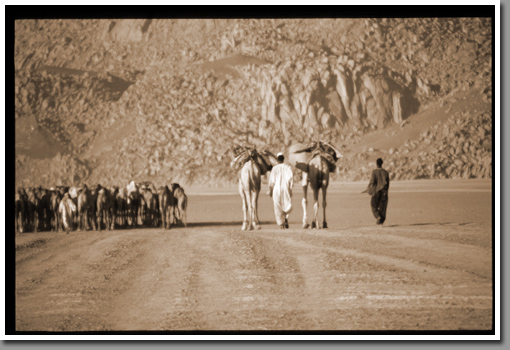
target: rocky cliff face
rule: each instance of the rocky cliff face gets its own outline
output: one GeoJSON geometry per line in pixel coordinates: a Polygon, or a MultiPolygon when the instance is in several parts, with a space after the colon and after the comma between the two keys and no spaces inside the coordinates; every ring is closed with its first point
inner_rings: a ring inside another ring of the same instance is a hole
{"type": "Polygon", "coordinates": [[[357,145],[370,149],[370,134],[394,140],[394,144],[381,150],[394,178],[491,177],[492,36],[490,18],[412,19],[142,20],[18,20],[15,27],[15,108],[16,126],[30,123],[30,128],[16,127],[16,180],[18,184],[51,186],[55,184],[108,183],[148,180],[163,183],[174,181],[215,184],[235,178],[228,166],[231,159],[230,147],[238,143],[279,150],[293,143],[320,138],[343,148],[346,155],[333,178],[349,180],[366,178],[367,161],[380,153],[356,149],[357,145]],[[434,118],[435,123],[422,130],[413,139],[397,142],[409,127],[423,118],[434,118]],[[476,112],[448,106],[463,104],[458,95],[469,92],[470,100],[479,101],[476,112]],[[443,116],[427,117],[435,107],[443,116]],[[39,134],[36,139],[29,134],[31,127],[39,134]],[[395,127],[392,136],[385,131],[395,127]]]}

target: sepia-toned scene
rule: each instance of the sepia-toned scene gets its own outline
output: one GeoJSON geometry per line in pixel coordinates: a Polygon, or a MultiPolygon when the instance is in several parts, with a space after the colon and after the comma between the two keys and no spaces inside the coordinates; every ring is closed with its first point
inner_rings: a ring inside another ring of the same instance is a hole
{"type": "Polygon", "coordinates": [[[493,113],[492,18],[421,18],[137,19],[27,19],[15,21],[15,287],[15,331],[70,332],[97,331],[488,331],[493,330],[493,113]]]}

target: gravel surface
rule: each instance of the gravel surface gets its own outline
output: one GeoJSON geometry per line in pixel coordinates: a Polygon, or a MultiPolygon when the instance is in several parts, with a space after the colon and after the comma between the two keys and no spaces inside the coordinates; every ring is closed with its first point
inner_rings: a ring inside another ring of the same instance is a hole
{"type": "Polygon", "coordinates": [[[16,331],[184,330],[490,330],[492,326],[492,259],[491,182],[485,180],[396,182],[391,187],[387,222],[382,228],[373,223],[369,207],[369,197],[359,193],[364,187],[362,183],[332,184],[328,200],[328,230],[301,230],[301,193],[296,188],[289,230],[279,230],[274,223],[270,198],[262,194],[259,202],[262,227],[260,231],[241,232],[241,200],[236,194],[189,194],[189,228],[176,227],[169,230],[145,229],[88,232],[20,234],[16,238],[16,331]]]}

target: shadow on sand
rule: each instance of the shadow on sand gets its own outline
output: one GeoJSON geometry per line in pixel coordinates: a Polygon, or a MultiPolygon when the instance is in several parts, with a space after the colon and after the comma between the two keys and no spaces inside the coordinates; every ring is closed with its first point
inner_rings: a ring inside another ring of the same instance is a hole
{"type": "Polygon", "coordinates": [[[459,226],[463,226],[471,224],[470,222],[458,223],[448,222],[444,222],[442,223],[419,223],[411,224],[391,225],[384,225],[384,226],[389,228],[396,227],[418,226],[453,226],[451,225],[459,226]]]}
{"type": "MultiPolygon", "coordinates": [[[[231,221],[229,222],[202,222],[188,223],[188,227],[198,227],[217,226],[242,226],[243,222],[241,221],[231,221]]],[[[261,221],[260,224],[261,225],[275,224],[271,221],[261,221]]],[[[177,226],[182,228],[182,225],[177,226]]]]}
{"type": "MultiPolygon", "coordinates": [[[[94,230],[89,227],[89,228],[82,230],[78,228],[71,229],[70,232],[103,232],[125,230],[136,230],[159,229],[163,229],[162,227],[158,227],[141,225],[135,226],[116,226],[114,230],[109,230],[102,226],[101,230],[98,229],[94,230]]],[[[187,228],[200,227],[206,227],[229,226],[237,226],[241,227],[243,223],[242,221],[229,221],[227,222],[198,222],[188,223],[187,228]]],[[[49,233],[53,232],[57,233],[56,231],[52,231],[48,229],[41,230],[41,229],[36,232],[23,232],[23,234],[36,233],[34,234],[46,232],[49,233]]],[[[275,225],[275,221],[262,221],[258,224],[263,225],[275,225]]],[[[185,228],[183,224],[171,225],[171,229],[181,228],[185,228]]],[[[60,233],[65,233],[65,229],[64,231],[57,231],[60,233]]]]}

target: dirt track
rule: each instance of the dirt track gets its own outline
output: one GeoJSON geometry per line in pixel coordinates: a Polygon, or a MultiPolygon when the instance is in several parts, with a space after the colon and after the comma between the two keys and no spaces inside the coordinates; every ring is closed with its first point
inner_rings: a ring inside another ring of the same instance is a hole
{"type": "Polygon", "coordinates": [[[383,227],[376,226],[370,212],[367,195],[361,195],[362,184],[332,185],[328,200],[328,230],[301,230],[301,192],[296,187],[289,230],[279,230],[274,223],[270,198],[263,193],[259,202],[262,227],[261,231],[241,232],[241,201],[238,195],[229,193],[230,189],[199,195],[189,191],[189,227],[169,230],[146,229],[88,232],[21,234],[16,237],[16,329],[46,331],[143,330],[424,330],[492,329],[492,214],[491,181],[406,181],[392,184],[387,221],[383,227]]]}

